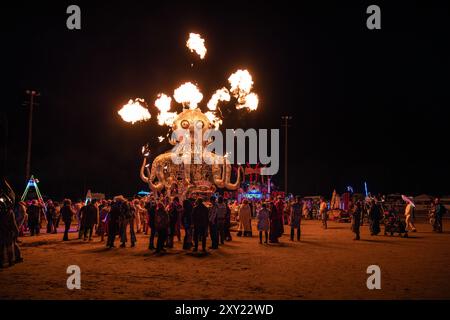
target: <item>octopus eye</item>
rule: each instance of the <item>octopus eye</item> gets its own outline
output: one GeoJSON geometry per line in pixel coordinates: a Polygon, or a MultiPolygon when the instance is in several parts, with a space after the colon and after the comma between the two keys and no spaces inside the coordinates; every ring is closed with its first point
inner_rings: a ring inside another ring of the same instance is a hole
{"type": "Polygon", "coordinates": [[[181,122],[181,126],[184,130],[185,129],[189,128],[189,121],[186,120],[182,120],[181,122]]]}
{"type": "Polygon", "coordinates": [[[200,120],[196,122],[196,126],[198,129],[202,129],[204,126],[204,125],[203,121],[200,120]]]}

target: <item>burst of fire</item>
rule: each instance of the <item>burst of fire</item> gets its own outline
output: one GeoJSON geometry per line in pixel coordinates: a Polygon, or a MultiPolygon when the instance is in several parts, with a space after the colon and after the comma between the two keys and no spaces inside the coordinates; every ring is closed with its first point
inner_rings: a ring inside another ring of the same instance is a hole
{"type": "Polygon", "coordinates": [[[205,57],[207,50],[205,46],[205,40],[198,34],[194,33],[190,33],[189,35],[189,39],[187,40],[186,45],[190,50],[192,52],[196,52],[200,57],[202,60],[205,57]]]}
{"type": "Polygon", "coordinates": [[[127,122],[131,122],[133,124],[136,122],[141,121],[145,121],[151,118],[151,116],[148,110],[148,109],[141,105],[146,102],[142,99],[138,98],[133,101],[132,99],[118,111],[118,113],[122,118],[123,120],[127,122]]]}
{"type": "Polygon", "coordinates": [[[236,109],[246,108],[250,111],[253,111],[257,109],[259,100],[257,95],[251,92],[253,84],[252,76],[250,74],[247,70],[238,70],[230,76],[228,80],[231,86],[230,90],[234,97],[238,99],[238,104],[236,105],[236,109]]]}
{"type": "Polygon", "coordinates": [[[194,109],[197,108],[198,103],[203,99],[203,95],[199,90],[196,85],[195,85],[190,82],[188,82],[183,84],[178,88],[174,90],[174,98],[178,103],[182,103],[184,107],[186,104],[190,109],[194,109]]]}
{"type": "Polygon", "coordinates": [[[259,101],[259,100],[258,96],[254,93],[249,93],[249,94],[245,96],[242,103],[236,105],[236,109],[248,108],[249,111],[253,111],[257,109],[259,101]]]}
{"type": "Polygon", "coordinates": [[[251,89],[252,89],[253,83],[252,77],[248,71],[249,70],[243,70],[239,69],[228,78],[228,80],[231,86],[230,90],[233,95],[237,98],[244,96],[250,93],[251,89]]]}
{"type": "Polygon", "coordinates": [[[228,89],[224,87],[224,88],[217,90],[216,91],[211,98],[208,103],[207,106],[209,110],[216,110],[218,102],[221,101],[230,101],[230,95],[228,89]]]}
{"type": "Polygon", "coordinates": [[[222,123],[223,122],[222,119],[221,119],[215,115],[215,113],[211,111],[209,111],[204,113],[205,115],[217,131],[219,128],[219,127],[222,123]]]}
{"type": "Polygon", "coordinates": [[[158,116],[157,114],[158,124],[160,125],[164,125],[171,126],[177,114],[176,112],[169,112],[171,105],[172,98],[162,93],[161,93],[155,101],[155,105],[159,111],[158,116]]]}

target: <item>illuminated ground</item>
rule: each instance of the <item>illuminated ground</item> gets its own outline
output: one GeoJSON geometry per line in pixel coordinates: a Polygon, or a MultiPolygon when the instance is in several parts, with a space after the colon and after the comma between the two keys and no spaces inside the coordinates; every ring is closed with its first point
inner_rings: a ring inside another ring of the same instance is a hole
{"type": "MultiPolygon", "coordinates": [[[[207,256],[197,257],[182,251],[180,242],[164,256],[155,256],[147,250],[148,240],[142,235],[138,235],[138,246],[133,248],[107,250],[97,237],[91,244],[76,240],[65,243],[61,241],[62,235],[42,235],[33,238],[24,237],[22,247],[25,262],[10,268],[0,270],[0,298],[5,299],[232,299],[441,299],[450,299],[450,232],[439,234],[432,233],[428,224],[418,223],[419,232],[411,235],[409,239],[385,236],[369,237],[366,225],[362,230],[362,241],[352,241],[353,236],[349,229],[349,224],[331,223],[328,230],[322,230],[318,221],[303,221],[303,241],[291,243],[285,234],[280,245],[259,245],[257,238],[235,238],[219,250],[207,256]],[[366,286],[366,267],[373,264],[380,265],[382,273],[382,289],[369,291],[366,286]],[[74,264],[81,266],[81,290],[70,291],[66,287],[66,267],[74,264]]],[[[446,222],[445,229],[450,230],[450,224],[446,222]]]]}

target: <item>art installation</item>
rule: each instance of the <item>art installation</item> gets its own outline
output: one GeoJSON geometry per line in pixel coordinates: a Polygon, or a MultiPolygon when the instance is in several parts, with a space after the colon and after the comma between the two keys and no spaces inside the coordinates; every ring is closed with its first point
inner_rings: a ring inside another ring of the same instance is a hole
{"type": "MultiPolygon", "coordinates": [[[[195,129],[201,130],[202,138],[208,129],[218,129],[222,123],[222,114],[218,106],[219,102],[230,102],[233,96],[236,109],[256,110],[258,106],[258,96],[252,92],[253,82],[251,74],[246,70],[238,70],[228,78],[230,89],[224,87],[215,91],[207,104],[208,111],[204,112],[200,109],[199,104],[203,99],[203,95],[195,84],[187,82],[174,90],[173,98],[182,108],[182,112],[171,111],[172,97],[163,93],[159,94],[154,104],[158,111],[157,120],[159,125],[169,127],[172,132],[181,129],[187,130],[189,136],[172,138],[168,139],[169,143],[175,146],[184,138],[191,140],[191,145],[181,151],[182,158],[190,158],[190,164],[182,163],[174,163],[173,158],[180,155],[172,151],[157,155],[152,164],[148,161],[151,151],[148,144],[141,149],[144,157],[140,171],[140,177],[157,196],[159,192],[165,191],[167,195],[176,195],[182,198],[195,194],[206,196],[213,194],[217,188],[237,191],[244,176],[244,172],[241,166],[238,166],[234,182],[232,176],[233,168],[226,156],[207,151],[208,146],[213,140],[202,141],[200,145],[194,145],[194,133],[195,129]],[[201,163],[194,163],[194,159],[202,159],[201,163]]],[[[151,115],[143,98],[132,99],[118,112],[124,121],[134,123],[151,119],[151,115]]],[[[200,59],[204,59],[207,51],[204,38],[197,34],[191,32],[185,46],[192,52],[197,53],[200,59]]],[[[157,140],[161,143],[165,138],[160,136],[157,140]]]]}

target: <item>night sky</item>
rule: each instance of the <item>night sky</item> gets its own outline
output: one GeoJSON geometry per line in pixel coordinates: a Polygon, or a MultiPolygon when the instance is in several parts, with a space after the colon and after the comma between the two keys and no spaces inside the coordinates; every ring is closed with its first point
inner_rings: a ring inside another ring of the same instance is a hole
{"type": "MultiPolygon", "coordinates": [[[[87,189],[113,196],[118,194],[131,195],[146,187],[138,175],[141,160],[140,147],[148,141],[157,154],[169,149],[170,145],[157,143],[156,137],[168,131],[156,125],[154,108],[150,122],[132,125],[122,121],[116,111],[131,98],[142,97],[151,105],[159,92],[170,94],[184,81],[198,82],[206,103],[214,90],[227,84],[227,77],[238,68],[247,68],[253,76],[260,103],[258,110],[252,113],[228,111],[222,128],[281,128],[281,115],[288,114],[293,116],[289,130],[289,191],[302,195],[324,194],[329,197],[334,188],[341,193],[348,184],[360,193],[366,180],[371,192],[450,195],[449,137],[450,53],[448,49],[450,9],[439,2],[381,4],[382,30],[368,30],[366,9],[372,2],[356,2],[353,6],[312,1],[294,6],[288,2],[210,2],[96,1],[48,1],[16,2],[7,5],[2,2],[2,91],[1,122],[2,172],[20,194],[24,188],[27,133],[26,89],[35,89],[41,93],[34,113],[32,163],[32,173],[39,178],[42,194],[54,198],[84,198],[87,189]],[[205,38],[208,52],[202,62],[184,46],[189,32],[198,32],[205,38]],[[81,30],[71,31],[66,28],[66,7],[71,4],[79,4],[82,13],[81,30]]],[[[282,166],[274,181],[282,188],[284,171],[282,166]]]]}

